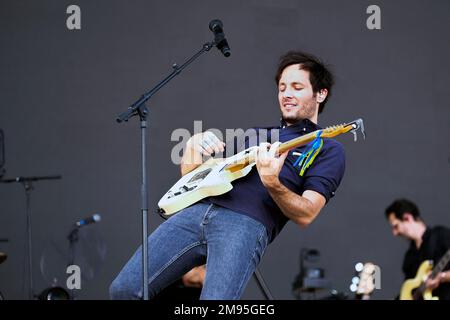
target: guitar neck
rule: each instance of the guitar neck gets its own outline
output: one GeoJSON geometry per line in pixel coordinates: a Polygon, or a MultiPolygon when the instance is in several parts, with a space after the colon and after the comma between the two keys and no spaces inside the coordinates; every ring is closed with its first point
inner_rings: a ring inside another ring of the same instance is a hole
{"type": "MultiPolygon", "coordinates": [[[[319,130],[312,132],[307,134],[290,140],[280,144],[277,150],[278,155],[295,148],[301,146],[305,145],[315,139],[319,130]]],[[[255,161],[255,152],[248,152],[243,157],[236,159],[236,161],[227,165],[224,169],[232,171],[238,170],[247,165],[255,161]]]]}
{"type": "Polygon", "coordinates": [[[281,144],[278,149],[278,155],[297,147],[302,146],[312,141],[318,137],[318,133],[321,132],[320,137],[325,138],[331,138],[341,134],[346,133],[350,131],[360,129],[364,136],[365,136],[363,124],[362,119],[359,119],[349,123],[336,126],[329,127],[322,130],[318,130],[296,138],[292,139],[281,144]]]}
{"type": "MultiPolygon", "coordinates": [[[[445,267],[450,260],[450,249],[449,249],[444,256],[440,259],[438,263],[433,269],[430,275],[430,276],[433,280],[440,272],[442,272],[445,267]]],[[[413,296],[414,300],[419,300],[421,297],[426,288],[426,287],[424,280],[415,292],[414,292],[413,296]]]]}
{"type": "Polygon", "coordinates": [[[281,144],[278,148],[277,152],[280,154],[293,149],[297,147],[305,145],[310,142],[314,140],[317,136],[317,134],[319,130],[312,132],[302,136],[292,139],[281,144]]]}
{"type": "Polygon", "coordinates": [[[438,264],[434,267],[432,272],[431,275],[432,278],[436,277],[439,273],[443,271],[443,270],[450,260],[450,248],[443,257],[439,260],[438,264]]]}
{"type": "MultiPolygon", "coordinates": [[[[305,145],[312,141],[318,137],[319,132],[321,132],[320,137],[323,138],[332,138],[338,135],[352,131],[355,135],[355,141],[356,139],[356,130],[360,129],[365,139],[365,135],[363,121],[362,119],[358,119],[354,121],[346,124],[343,124],[329,127],[306,134],[290,140],[280,144],[277,150],[277,154],[279,155],[295,148],[301,146],[305,145]]],[[[225,169],[231,171],[238,170],[243,167],[255,161],[255,152],[248,152],[234,162],[227,165],[225,169]]]]}

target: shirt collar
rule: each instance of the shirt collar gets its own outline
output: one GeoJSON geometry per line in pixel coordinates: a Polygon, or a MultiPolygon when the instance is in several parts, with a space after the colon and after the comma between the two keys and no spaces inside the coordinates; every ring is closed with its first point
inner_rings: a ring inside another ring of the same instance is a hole
{"type": "Polygon", "coordinates": [[[427,225],[426,228],[422,236],[422,242],[429,238],[429,237],[431,233],[431,231],[429,227],[427,225]]]}
{"type": "Polygon", "coordinates": [[[282,119],[280,119],[280,124],[279,128],[282,129],[287,129],[291,130],[295,132],[303,133],[306,132],[310,132],[321,129],[322,128],[308,119],[304,119],[300,120],[293,124],[289,126],[287,126],[286,122],[282,119]]]}

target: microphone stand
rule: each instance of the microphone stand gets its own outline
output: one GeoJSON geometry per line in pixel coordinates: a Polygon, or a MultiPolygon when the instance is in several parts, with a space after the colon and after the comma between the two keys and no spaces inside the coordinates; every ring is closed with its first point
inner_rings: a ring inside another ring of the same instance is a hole
{"type": "MultiPolygon", "coordinates": [[[[78,226],[74,226],[68,236],[69,244],[69,259],[67,267],[75,264],[75,253],[76,243],[78,242],[79,238],[79,228],[78,226]]],[[[71,300],[75,300],[75,294],[73,289],[71,289],[69,295],[71,300]]]]}
{"type": "Polygon", "coordinates": [[[195,54],[179,67],[176,63],[172,65],[173,71],[152,89],[144,94],[125,111],[118,116],[115,120],[119,123],[127,121],[134,116],[139,116],[140,120],[141,142],[141,161],[142,173],[141,196],[142,229],[142,270],[143,276],[142,280],[143,294],[143,299],[148,301],[148,261],[147,236],[148,232],[147,228],[148,224],[148,193],[146,171],[146,134],[148,110],[145,104],[151,97],[190,64],[202,54],[209,51],[212,47],[217,46],[216,40],[203,44],[202,49],[195,54]]]}
{"type": "Polygon", "coordinates": [[[31,193],[33,189],[33,182],[37,181],[46,180],[53,180],[60,179],[63,177],[60,175],[54,175],[50,176],[45,176],[35,177],[37,176],[29,177],[16,177],[16,178],[0,180],[1,183],[12,183],[16,182],[18,183],[22,183],[24,187],[26,196],[26,209],[27,225],[28,251],[28,260],[29,282],[29,288],[28,297],[31,301],[34,297],[33,282],[32,251],[32,229],[30,204],[31,202],[31,193]]]}
{"type": "Polygon", "coordinates": [[[256,268],[253,274],[258,286],[263,294],[266,300],[274,300],[274,298],[266,283],[265,282],[263,277],[259,270],[256,268]]]}

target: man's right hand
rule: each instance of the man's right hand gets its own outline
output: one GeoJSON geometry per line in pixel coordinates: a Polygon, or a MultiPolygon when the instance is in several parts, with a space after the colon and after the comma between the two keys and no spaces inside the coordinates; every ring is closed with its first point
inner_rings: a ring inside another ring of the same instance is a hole
{"type": "Polygon", "coordinates": [[[223,152],[224,150],[225,144],[216,137],[212,132],[206,131],[207,132],[200,133],[193,136],[187,141],[186,148],[181,161],[181,174],[182,176],[190,172],[196,168],[203,163],[203,156],[212,156],[216,153],[223,152]]]}
{"type": "Polygon", "coordinates": [[[219,140],[219,138],[213,133],[209,131],[205,131],[207,132],[200,133],[193,136],[188,140],[187,144],[187,148],[206,156],[215,156],[213,155],[224,151],[225,143],[219,140]]]}

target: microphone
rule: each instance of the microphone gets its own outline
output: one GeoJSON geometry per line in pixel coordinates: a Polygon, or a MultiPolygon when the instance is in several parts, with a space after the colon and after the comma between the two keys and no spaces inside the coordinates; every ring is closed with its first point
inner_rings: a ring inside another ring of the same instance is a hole
{"type": "Polygon", "coordinates": [[[222,20],[214,19],[209,24],[209,29],[213,32],[215,37],[214,40],[218,49],[220,50],[225,57],[229,57],[231,55],[231,51],[223,31],[223,25],[221,21],[222,20]]]}
{"type": "Polygon", "coordinates": [[[80,228],[80,227],[94,223],[96,223],[100,221],[101,220],[101,216],[99,214],[95,214],[91,216],[80,220],[75,223],[76,227],[80,228]]]}

